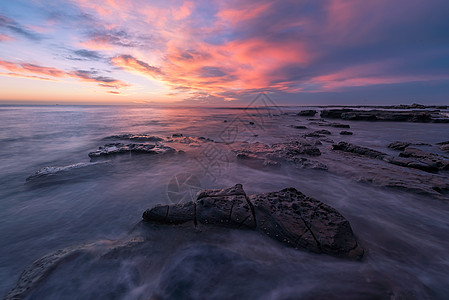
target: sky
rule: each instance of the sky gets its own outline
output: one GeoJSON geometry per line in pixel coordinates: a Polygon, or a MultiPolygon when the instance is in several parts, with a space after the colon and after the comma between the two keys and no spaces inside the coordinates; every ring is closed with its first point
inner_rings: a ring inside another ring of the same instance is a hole
{"type": "Polygon", "coordinates": [[[279,105],[345,104],[399,104],[404,103],[449,104],[449,0],[291,0],[275,1],[253,0],[210,0],[204,1],[160,0],[53,0],[0,1],[0,103],[117,104],[168,104],[236,106],[247,103],[263,92],[279,105]]]}

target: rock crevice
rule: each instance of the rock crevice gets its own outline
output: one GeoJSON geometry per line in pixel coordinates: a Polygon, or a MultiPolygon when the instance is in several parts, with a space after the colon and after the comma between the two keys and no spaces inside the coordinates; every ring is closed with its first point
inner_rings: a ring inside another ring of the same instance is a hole
{"type": "Polygon", "coordinates": [[[143,212],[143,219],[148,222],[163,224],[176,224],[192,222],[197,226],[199,224],[221,226],[232,228],[240,228],[257,230],[278,241],[288,246],[313,252],[354,259],[360,259],[365,251],[359,246],[348,221],[337,211],[331,207],[315,199],[306,196],[293,188],[287,188],[280,191],[247,196],[240,183],[235,186],[223,189],[199,191],[196,201],[171,205],[158,205],[143,212]]]}

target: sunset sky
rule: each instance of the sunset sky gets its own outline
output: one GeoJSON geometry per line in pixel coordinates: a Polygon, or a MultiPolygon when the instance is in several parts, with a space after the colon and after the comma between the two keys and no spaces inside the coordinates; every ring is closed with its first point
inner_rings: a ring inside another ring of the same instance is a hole
{"type": "Polygon", "coordinates": [[[0,2],[0,103],[173,103],[209,105],[235,105],[244,103],[263,91],[279,104],[394,104],[415,102],[438,104],[449,103],[449,0],[364,0],[224,1],[218,0],[196,1],[104,0],[12,0],[0,2]]]}

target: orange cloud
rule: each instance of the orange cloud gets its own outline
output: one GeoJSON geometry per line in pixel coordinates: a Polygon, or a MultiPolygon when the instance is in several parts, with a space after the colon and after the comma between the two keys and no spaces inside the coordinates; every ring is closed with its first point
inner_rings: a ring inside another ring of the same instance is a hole
{"type": "Polygon", "coordinates": [[[4,34],[0,34],[0,42],[10,41],[15,40],[15,39],[9,36],[4,34]]]}

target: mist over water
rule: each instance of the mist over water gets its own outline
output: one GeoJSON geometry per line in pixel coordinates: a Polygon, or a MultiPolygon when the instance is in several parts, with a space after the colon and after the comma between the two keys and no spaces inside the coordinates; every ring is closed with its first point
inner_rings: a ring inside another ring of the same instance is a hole
{"type": "MultiPolygon", "coordinates": [[[[287,164],[278,169],[263,168],[239,163],[228,144],[229,130],[236,119],[241,125],[256,120],[256,125],[233,133],[233,144],[248,142],[278,143],[299,132],[290,125],[307,124],[306,119],[273,111],[201,108],[195,109],[105,106],[1,106],[0,111],[0,296],[4,296],[15,284],[23,270],[35,260],[59,249],[86,244],[94,244],[87,252],[61,264],[29,294],[28,299],[225,299],[237,298],[258,299],[326,299],[387,299],[403,297],[409,299],[445,299],[449,293],[449,203],[426,196],[360,182],[347,177],[329,157],[327,162],[334,171],[299,169],[287,164]],[[223,188],[241,182],[247,194],[275,191],[290,186],[335,208],[348,219],[360,243],[367,251],[363,262],[353,262],[288,248],[256,232],[218,228],[201,228],[196,230],[190,226],[157,226],[140,223],[142,211],[157,204],[169,204],[175,201],[166,194],[170,180],[181,174],[193,175],[201,188],[223,188]],[[108,136],[125,133],[146,134],[163,137],[178,133],[188,136],[209,138],[221,143],[213,143],[217,155],[214,159],[204,160],[204,145],[167,144],[185,153],[157,155],[122,155],[91,163],[88,153],[109,142],[102,139],[108,136]],[[54,174],[25,181],[42,167],[63,167],[75,165],[54,174]],[[148,241],[128,250],[119,246],[120,242],[144,237],[148,241]]],[[[354,136],[341,137],[336,129],[331,137],[336,143],[341,139],[359,145],[388,152],[386,145],[397,140],[433,144],[449,139],[448,124],[345,122],[351,125],[354,136]]],[[[283,108],[287,112],[294,113],[298,108],[283,108]]]]}

